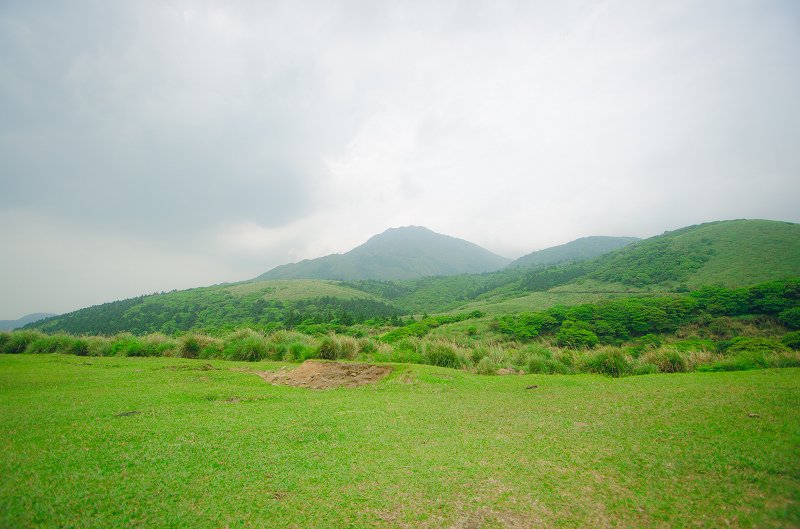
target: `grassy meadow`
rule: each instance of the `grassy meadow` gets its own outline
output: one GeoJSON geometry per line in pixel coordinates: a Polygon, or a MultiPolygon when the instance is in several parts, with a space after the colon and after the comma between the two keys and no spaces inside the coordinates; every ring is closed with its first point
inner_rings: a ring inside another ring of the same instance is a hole
{"type": "Polygon", "coordinates": [[[484,376],[441,367],[403,364],[377,385],[321,391],[268,385],[252,372],[274,369],[286,364],[267,362],[22,354],[0,356],[0,527],[320,527],[798,527],[800,517],[800,368],[735,372],[662,374],[622,378],[581,375],[484,376]]]}

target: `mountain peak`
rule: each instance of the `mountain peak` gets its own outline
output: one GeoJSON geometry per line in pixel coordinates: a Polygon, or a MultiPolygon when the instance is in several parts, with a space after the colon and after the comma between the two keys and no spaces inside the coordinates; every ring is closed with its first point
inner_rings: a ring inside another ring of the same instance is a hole
{"type": "Polygon", "coordinates": [[[471,242],[437,233],[423,226],[404,226],[389,229],[368,239],[365,243],[344,254],[337,254],[277,267],[262,275],[257,279],[342,279],[346,280],[369,279],[389,280],[396,279],[410,279],[431,276],[487,272],[497,270],[505,266],[510,260],[495,254],[471,242]]]}

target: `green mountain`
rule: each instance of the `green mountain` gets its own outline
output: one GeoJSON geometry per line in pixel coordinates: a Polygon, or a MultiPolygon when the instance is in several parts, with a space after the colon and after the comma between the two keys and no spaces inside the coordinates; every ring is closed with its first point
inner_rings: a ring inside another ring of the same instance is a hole
{"type": "MultiPolygon", "coordinates": [[[[125,331],[141,334],[153,332],[175,333],[188,330],[223,331],[246,325],[264,329],[291,328],[323,333],[352,323],[387,324],[409,314],[481,311],[491,316],[545,309],[558,305],[574,305],[634,295],[656,295],[693,290],[708,284],[737,288],[775,280],[800,277],[800,224],[759,220],[735,220],[710,223],[687,227],[633,243],[593,259],[541,268],[515,267],[489,272],[395,280],[362,279],[345,281],[309,279],[263,279],[145,296],[100,305],[39,321],[28,326],[49,332],[94,333],[110,334],[125,331]]],[[[415,231],[430,239],[463,248],[464,241],[438,235],[421,228],[402,228],[377,236],[351,253],[376,267],[377,255],[390,255],[395,247],[401,246],[405,235],[418,242],[415,231]]]]}
{"type": "Polygon", "coordinates": [[[465,240],[436,233],[424,227],[409,226],[390,229],[369,239],[366,243],[344,254],[335,254],[315,259],[279,266],[261,275],[256,279],[293,279],[388,280],[411,279],[429,276],[444,276],[466,273],[478,273],[499,270],[511,261],[465,240]]]}
{"type": "Polygon", "coordinates": [[[30,323],[49,317],[55,316],[55,314],[49,313],[34,313],[22,317],[16,320],[0,320],[0,331],[4,331],[11,330],[22,327],[30,323]]]}
{"type": "Polygon", "coordinates": [[[201,330],[213,333],[243,326],[255,326],[263,328],[293,327],[304,322],[308,325],[335,323],[344,324],[360,323],[366,320],[391,320],[404,312],[377,297],[332,281],[314,280],[268,280],[218,285],[144,296],[102,304],[36,322],[27,326],[47,332],[68,332],[74,334],[102,334],[109,335],[121,332],[140,334],[159,332],[171,334],[188,330],[201,330]]]}
{"type": "Polygon", "coordinates": [[[599,288],[603,289],[615,284],[633,288],[692,289],[705,285],[720,285],[728,287],[739,287],[772,280],[800,276],[800,224],[765,220],[732,220],[713,222],[687,227],[644,240],[599,258],[592,263],[593,269],[587,277],[600,283],[599,288]]]}
{"type": "Polygon", "coordinates": [[[774,280],[800,277],[800,224],[761,220],[735,220],[714,222],[687,227],[637,242],[598,257],[584,261],[539,268],[511,267],[491,274],[430,278],[423,288],[399,298],[396,303],[409,310],[434,312],[440,310],[479,310],[494,314],[544,309],[553,305],[592,302],[604,298],[663,292],[682,292],[708,285],[717,285],[736,288],[774,280]]]}
{"type": "Polygon", "coordinates": [[[533,252],[518,259],[509,264],[508,268],[536,266],[547,266],[570,262],[584,261],[604,254],[623,247],[640,240],[639,238],[629,237],[589,236],[578,239],[565,244],[533,252]]]}

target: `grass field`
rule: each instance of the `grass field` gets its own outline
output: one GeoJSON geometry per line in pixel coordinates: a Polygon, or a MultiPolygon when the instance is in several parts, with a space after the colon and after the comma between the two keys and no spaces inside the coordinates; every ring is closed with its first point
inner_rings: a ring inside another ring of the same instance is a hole
{"type": "Polygon", "coordinates": [[[248,282],[225,287],[232,294],[240,296],[257,292],[264,292],[264,299],[286,301],[293,301],[303,299],[310,299],[327,296],[349,299],[378,299],[377,297],[356,289],[343,286],[334,281],[322,280],[296,279],[298,280],[267,280],[248,282]]]}
{"type": "Polygon", "coordinates": [[[800,519],[800,369],[655,375],[613,379],[596,376],[481,376],[432,366],[398,365],[391,376],[374,386],[317,391],[268,385],[249,371],[278,368],[281,364],[183,360],[171,358],[102,358],[53,355],[2,355],[0,363],[0,527],[232,527],[487,527],[798,527],[800,519]]]}

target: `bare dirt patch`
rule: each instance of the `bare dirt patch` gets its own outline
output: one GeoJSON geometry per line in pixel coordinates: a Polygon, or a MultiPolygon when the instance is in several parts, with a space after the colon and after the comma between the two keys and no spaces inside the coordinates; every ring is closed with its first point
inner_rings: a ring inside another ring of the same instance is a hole
{"type": "Polygon", "coordinates": [[[355,387],[379,381],[391,372],[391,367],[368,364],[345,363],[308,360],[296,368],[290,370],[284,369],[257,373],[266,381],[275,385],[285,385],[315,389],[325,389],[339,387],[355,387]]]}

